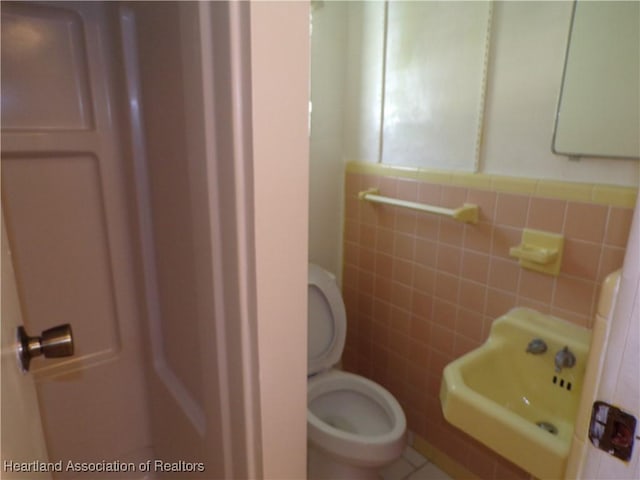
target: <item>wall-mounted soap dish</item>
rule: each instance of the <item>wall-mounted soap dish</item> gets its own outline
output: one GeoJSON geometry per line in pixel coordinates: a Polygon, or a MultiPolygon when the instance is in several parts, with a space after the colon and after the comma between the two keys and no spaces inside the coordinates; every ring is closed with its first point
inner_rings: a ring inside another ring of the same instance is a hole
{"type": "Polygon", "coordinates": [[[510,256],[519,258],[521,267],[552,275],[557,276],[560,271],[564,240],[564,236],[547,232],[528,229],[523,229],[521,244],[509,249],[510,256]]]}

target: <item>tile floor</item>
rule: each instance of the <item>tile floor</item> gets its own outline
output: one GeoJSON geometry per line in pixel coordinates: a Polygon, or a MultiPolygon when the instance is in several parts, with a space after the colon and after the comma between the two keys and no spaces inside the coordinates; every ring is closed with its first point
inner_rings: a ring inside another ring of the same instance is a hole
{"type": "Polygon", "coordinates": [[[449,476],[429,461],[412,447],[408,446],[400,458],[380,472],[382,480],[453,480],[449,476]]]}

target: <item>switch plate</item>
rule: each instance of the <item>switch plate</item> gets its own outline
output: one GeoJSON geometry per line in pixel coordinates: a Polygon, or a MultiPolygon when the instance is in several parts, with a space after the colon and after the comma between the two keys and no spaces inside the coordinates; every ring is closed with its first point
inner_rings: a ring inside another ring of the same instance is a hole
{"type": "Polygon", "coordinates": [[[604,402],[596,401],[593,406],[589,433],[589,437],[592,444],[598,448],[626,462],[631,459],[634,443],[637,420],[634,416],[621,410],[616,407],[604,402]]]}

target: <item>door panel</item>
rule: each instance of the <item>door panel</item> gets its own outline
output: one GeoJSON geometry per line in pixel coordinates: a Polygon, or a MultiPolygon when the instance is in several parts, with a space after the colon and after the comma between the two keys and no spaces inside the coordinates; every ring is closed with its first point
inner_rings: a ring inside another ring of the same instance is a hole
{"type": "Polygon", "coordinates": [[[43,157],[38,154],[21,157],[5,156],[3,160],[3,181],[4,207],[12,226],[11,233],[16,262],[20,266],[19,275],[26,315],[33,331],[41,331],[53,325],[72,320],[77,349],[74,357],[44,362],[34,362],[32,371],[44,374],[81,368],[85,365],[117,357],[121,347],[110,257],[97,157],[82,155],[71,157],[43,157]]]}
{"type": "Polygon", "coordinates": [[[29,5],[12,5],[2,9],[2,83],[7,85],[3,87],[2,106],[2,124],[4,130],[86,130],[91,128],[93,123],[89,85],[89,72],[84,49],[83,24],[82,18],[72,10],[43,5],[36,8],[29,5]]]}
{"type": "MultiPolygon", "coordinates": [[[[25,3],[2,3],[2,205],[14,259],[19,294],[24,306],[25,326],[29,332],[38,332],[56,323],[71,323],[75,334],[76,356],[54,361],[37,359],[33,362],[50,460],[93,461],[119,459],[148,460],[150,442],[133,266],[133,246],[126,189],[127,169],[120,139],[115,81],[115,60],[110,33],[108,4],[51,2],[47,4],[25,3]]],[[[59,478],[74,476],[73,472],[56,473],[59,478]]]]}

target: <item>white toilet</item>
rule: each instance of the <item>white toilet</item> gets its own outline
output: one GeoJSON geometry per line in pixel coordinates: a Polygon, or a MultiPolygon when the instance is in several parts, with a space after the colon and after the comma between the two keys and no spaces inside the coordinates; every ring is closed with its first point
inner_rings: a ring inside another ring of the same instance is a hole
{"type": "Polygon", "coordinates": [[[396,460],[402,453],[407,443],[405,414],[397,400],[383,387],[361,376],[332,369],[339,361],[343,351],[346,333],[346,315],[343,301],[334,276],[318,266],[309,264],[308,313],[308,405],[307,416],[308,438],[308,476],[309,480],[368,479],[379,479],[378,469],[396,460]]]}

